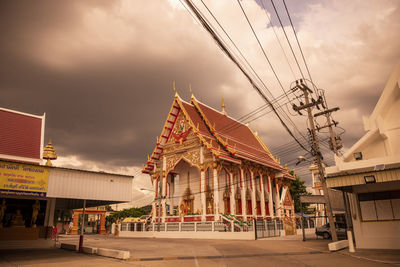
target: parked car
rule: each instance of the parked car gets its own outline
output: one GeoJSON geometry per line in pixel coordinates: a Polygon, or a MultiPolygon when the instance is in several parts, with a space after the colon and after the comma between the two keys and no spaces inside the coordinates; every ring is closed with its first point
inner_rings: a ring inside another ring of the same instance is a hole
{"type": "MultiPolygon", "coordinates": [[[[331,237],[331,235],[329,223],[322,226],[316,228],[315,232],[317,236],[321,236],[325,239],[330,239],[331,237]]],[[[336,232],[339,239],[346,239],[347,237],[347,228],[346,224],[342,223],[335,223],[336,228],[336,232]]]]}
{"type": "Polygon", "coordinates": [[[140,218],[134,217],[128,217],[126,218],[121,222],[126,223],[136,223],[141,222],[140,218]]]}

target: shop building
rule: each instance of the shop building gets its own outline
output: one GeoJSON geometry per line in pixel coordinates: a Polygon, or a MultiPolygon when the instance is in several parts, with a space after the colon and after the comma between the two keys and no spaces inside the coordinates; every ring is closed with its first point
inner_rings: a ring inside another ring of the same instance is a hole
{"type": "Polygon", "coordinates": [[[44,148],[44,137],[45,115],[39,116],[0,108],[0,158],[0,239],[4,240],[17,239],[35,239],[48,236],[50,228],[55,225],[55,214],[57,210],[81,209],[86,201],[86,207],[93,207],[131,201],[132,190],[133,176],[122,175],[48,166],[52,164],[43,165],[45,159],[50,159],[55,157],[54,150],[50,144],[44,148]]]}

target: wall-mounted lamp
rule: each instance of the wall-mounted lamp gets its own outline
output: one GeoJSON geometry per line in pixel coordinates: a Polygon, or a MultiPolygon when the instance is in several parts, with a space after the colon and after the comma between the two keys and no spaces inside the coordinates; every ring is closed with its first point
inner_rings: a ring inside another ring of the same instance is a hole
{"type": "Polygon", "coordinates": [[[364,176],[365,183],[367,184],[372,183],[376,183],[375,177],[374,175],[370,175],[368,176],[364,176]]]}
{"type": "Polygon", "coordinates": [[[385,168],[385,164],[379,164],[375,166],[374,169],[376,171],[383,171],[385,168]]]}
{"type": "Polygon", "coordinates": [[[356,161],[357,160],[362,160],[363,156],[362,158],[362,152],[356,152],[354,153],[353,154],[353,155],[356,161]]]}

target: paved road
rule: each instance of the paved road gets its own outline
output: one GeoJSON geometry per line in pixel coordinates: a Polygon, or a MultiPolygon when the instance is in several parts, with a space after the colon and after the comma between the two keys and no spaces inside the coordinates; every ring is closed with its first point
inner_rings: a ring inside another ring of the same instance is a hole
{"type": "MultiPolygon", "coordinates": [[[[371,251],[367,253],[349,256],[344,252],[330,253],[327,249],[327,240],[313,240],[305,242],[293,239],[283,240],[270,240],[266,239],[254,241],[208,240],[172,239],[126,238],[119,238],[99,236],[85,236],[85,245],[98,247],[128,250],[131,252],[131,259],[124,261],[101,257],[81,254],[74,252],[51,248],[53,244],[49,243],[31,248],[18,247],[18,242],[8,243],[8,249],[0,244],[0,266],[55,266],[59,267],[70,266],[208,266],[239,266],[243,267],[258,266],[333,266],[337,267],[346,266],[389,266],[382,261],[390,262],[400,262],[400,256],[393,252],[389,252],[380,258],[374,257],[375,261],[365,259],[377,252],[371,251]],[[175,259],[178,257],[186,257],[186,259],[175,259]],[[163,260],[158,259],[168,257],[163,260]],[[140,259],[146,261],[136,261],[140,259]]],[[[78,242],[76,237],[62,238],[63,242],[74,243],[78,242]]]]}

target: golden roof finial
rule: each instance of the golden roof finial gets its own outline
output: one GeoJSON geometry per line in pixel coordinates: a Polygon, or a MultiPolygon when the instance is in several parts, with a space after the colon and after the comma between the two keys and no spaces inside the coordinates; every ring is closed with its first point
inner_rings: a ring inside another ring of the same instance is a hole
{"type": "Polygon", "coordinates": [[[225,115],[227,115],[225,108],[224,97],[222,97],[222,105],[221,103],[222,111],[221,112],[225,115]]]}
{"type": "Polygon", "coordinates": [[[192,89],[191,84],[189,84],[189,88],[191,96],[191,99],[194,99],[194,97],[192,89]]]}
{"type": "Polygon", "coordinates": [[[57,156],[55,152],[54,148],[52,144],[52,143],[51,139],[48,144],[45,147],[43,153],[43,159],[47,159],[46,165],[48,166],[52,166],[51,160],[53,160],[57,159],[57,156]]]}
{"type": "Polygon", "coordinates": [[[175,86],[175,81],[173,81],[173,90],[175,93],[175,97],[179,97],[178,96],[175,86]]]}

